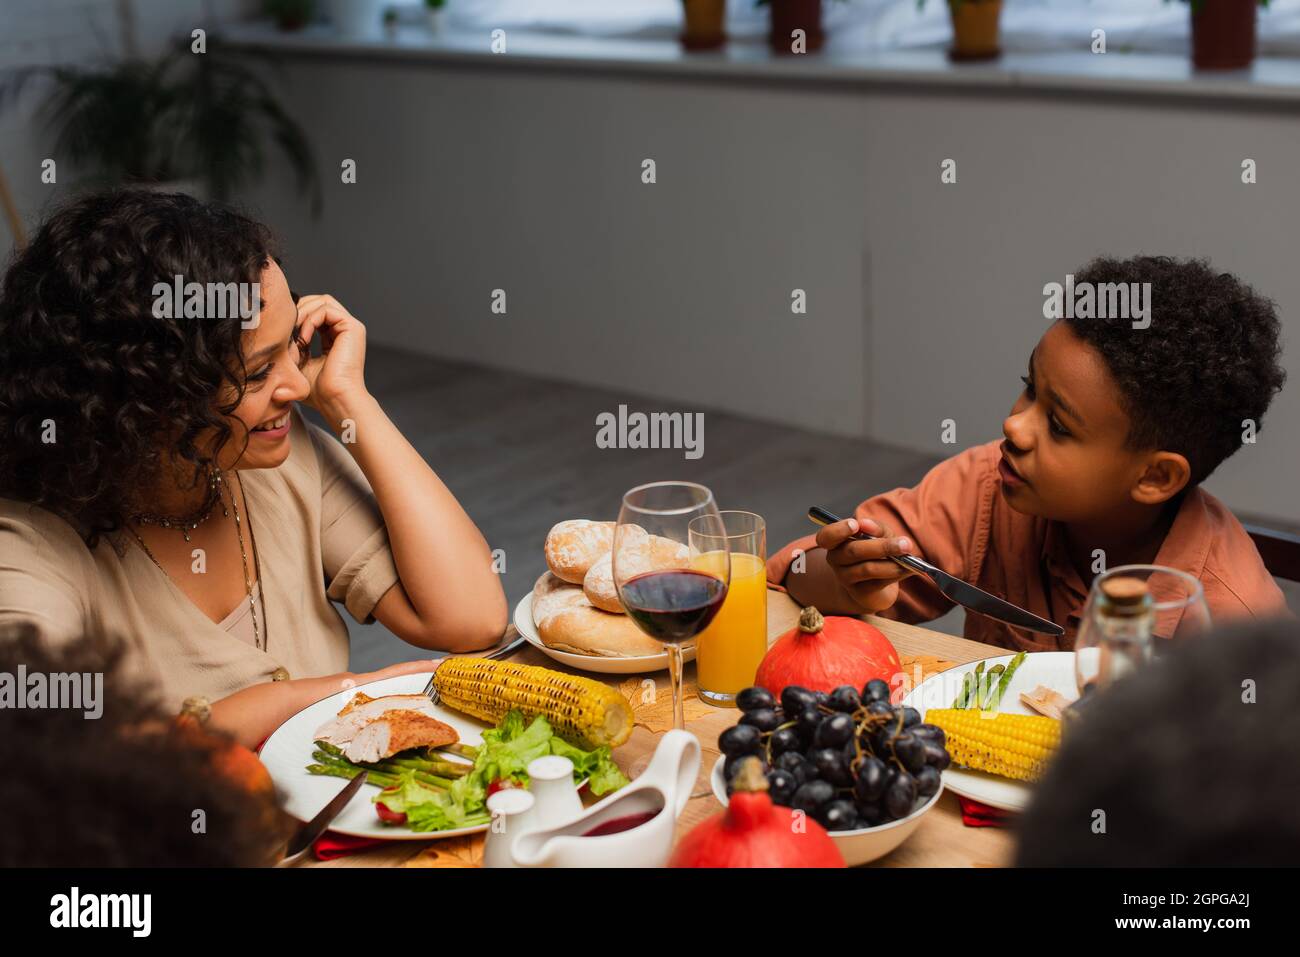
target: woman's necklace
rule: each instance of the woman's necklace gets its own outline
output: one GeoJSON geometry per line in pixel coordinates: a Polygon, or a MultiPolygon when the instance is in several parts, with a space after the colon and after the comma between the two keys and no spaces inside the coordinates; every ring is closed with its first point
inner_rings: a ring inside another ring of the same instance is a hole
{"type": "MultiPolygon", "coordinates": [[[[268,642],[264,630],[264,625],[260,627],[253,593],[248,556],[243,535],[243,526],[234,491],[230,490],[230,512],[226,509],[223,501],[223,514],[228,516],[233,512],[240,550],[247,596],[253,625],[255,647],[265,652],[268,642]]],[[[148,556],[165,576],[166,572],[143,539],[135,530],[131,529],[132,534],[148,556]]],[[[249,536],[255,558],[256,554],[251,525],[249,525],[249,536]]],[[[171,526],[162,527],[176,527],[174,521],[171,526]]],[[[188,533],[185,537],[189,542],[188,533]]]]}
{"type": "MultiPolygon", "coordinates": [[[[251,581],[248,556],[245,547],[240,514],[232,490],[231,497],[231,502],[241,554],[241,559],[255,637],[255,646],[265,651],[266,647],[265,636],[259,626],[251,581]]],[[[249,530],[249,536],[255,558],[256,554],[255,544],[252,540],[252,528],[250,523],[249,530]]]]}
{"type": "MultiPolygon", "coordinates": [[[[180,528],[187,543],[190,541],[189,532],[194,530],[206,521],[212,514],[217,503],[221,501],[223,487],[224,487],[222,470],[213,466],[209,473],[208,490],[204,501],[197,510],[187,516],[167,516],[155,513],[141,513],[132,517],[139,524],[156,526],[166,528],[180,528]]],[[[223,517],[229,517],[229,512],[222,503],[223,517]]]]}

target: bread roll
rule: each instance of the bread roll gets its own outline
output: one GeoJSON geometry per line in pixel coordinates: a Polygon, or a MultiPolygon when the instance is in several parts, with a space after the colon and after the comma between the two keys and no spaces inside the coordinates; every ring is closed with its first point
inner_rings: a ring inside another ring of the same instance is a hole
{"type": "Polygon", "coordinates": [[[665,651],[663,644],[647,636],[625,615],[611,614],[594,607],[586,597],[583,588],[564,582],[549,572],[542,575],[535,585],[533,597],[533,617],[540,639],[549,647],[578,654],[606,657],[633,657],[660,654],[665,651]]]}
{"type": "MultiPolygon", "coordinates": [[[[625,580],[632,575],[654,570],[687,566],[689,559],[689,551],[687,547],[673,540],[659,536],[647,536],[643,545],[624,548],[622,560],[628,564],[623,572],[625,580]]],[[[584,579],[583,584],[584,593],[594,607],[608,612],[625,613],[615,587],[613,578],[612,551],[593,563],[584,579]]]]}
{"type": "Polygon", "coordinates": [[[544,547],[545,558],[550,571],[563,581],[574,584],[581,584],[589,568],[601,555],[611,551],[615,522],[595,522],[584,519],[561,521],[551,529],[547,536],[544,547]]]}

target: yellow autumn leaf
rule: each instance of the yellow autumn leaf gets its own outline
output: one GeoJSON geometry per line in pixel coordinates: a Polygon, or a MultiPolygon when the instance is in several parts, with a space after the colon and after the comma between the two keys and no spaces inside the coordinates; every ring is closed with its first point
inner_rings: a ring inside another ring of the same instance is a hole
{"type": "MultiPolygon", "coordinates": [[[[666,679],[659,681],[649,676],[637,676],[625,679],[618,688],[631,705],[635,725],[643,727],[653,733],[665,732],[673,727],[673,705],[671,689],[666,679]]],[[[710,714],[716,714],[718,710],[700,700],[693,685],[683,683],[683,706],[684,718],[687,723],[710,714]]]]}

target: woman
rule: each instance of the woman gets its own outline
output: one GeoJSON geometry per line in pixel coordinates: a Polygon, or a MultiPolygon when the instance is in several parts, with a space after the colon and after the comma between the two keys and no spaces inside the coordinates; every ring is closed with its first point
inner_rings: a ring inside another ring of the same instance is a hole
{"type": "Polygon", "coordinates": [[[132,190],[85,196],[55,213],[11,264],[0,287],[0,621],[29,621],[53,641],[95,631],[132,636],[134,664],[158,681],[165,703],[211,714],[211,723],[251,746],[302,707],[351,683],[431,668],[424,660],[365,675],[347,674],[348,632],[331,598],[363,624],[376,619],[417,648],[457,652],[490,647],[505,630],[506,604],[487,544],[455,499],[365,388],[365,327],[329,295],[292,296],[267,228],[228,209],[185,196],[132,190]],[[298,402],[313,406],[343,443],[303,420],[298,402]],[[247,308],[221,308],[220,293],[235,282],[247,308]],[[324,352],[311,357],[308,345],[319,332],[324,352]]]}

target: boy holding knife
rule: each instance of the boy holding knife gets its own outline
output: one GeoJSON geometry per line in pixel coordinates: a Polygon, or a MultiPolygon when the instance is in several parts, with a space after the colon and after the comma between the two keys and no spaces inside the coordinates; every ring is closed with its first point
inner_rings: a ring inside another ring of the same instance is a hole
{"type": "Polygon", "coordinates": [[[1279,323],[1273,304],[1230,275],[1213,272],[1206,263],[1153,256],[1125,260],[1097,259],[1075,277],[1075,284],[1150,283],[1148,327],[1138,328],[1127,318],[1064,318],[1049,327],[1030,356],[1024,387],[1003,424],[1004,440],[973,447],[937,465],[916,487],[886,492],[860,503],[852,517],[787,545],[768,560],[768,580],[785,585],[795,600],[837,614],[873,613],[913,623],[934,619],[954,607],[930,582],[897,565],[890,556],[913,555],[1064,628],[1061,638],[1033,633],[973,613],[966,616],[965,637],[1014,649],[1065,650],[1071,649],[1090,583],[1101,569],[1148,562],[1185,570],[1200,579],[1214,619],[1285,614],[1286,604],[1247,534],[1230,511],[1199,485],[1254,432],[1286,376],[1279,364],[1279,323]],[[860,531],[878,540],[855,539],[860,531]]]}

